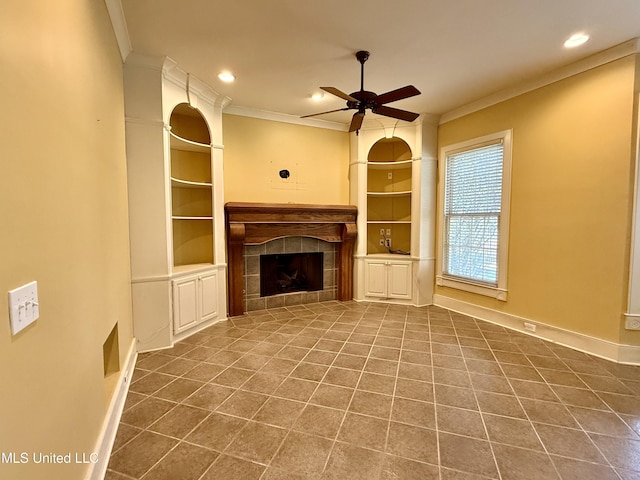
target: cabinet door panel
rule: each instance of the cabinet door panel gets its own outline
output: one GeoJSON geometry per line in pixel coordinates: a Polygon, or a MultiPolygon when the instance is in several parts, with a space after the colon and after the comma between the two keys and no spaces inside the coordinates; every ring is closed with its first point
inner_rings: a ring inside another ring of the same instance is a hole
{"type": "Polygon", "coordinates": [[[174,283],[173,293],[174,307],[174,332],[178,333],[196,324],[198,320],[197,297],[197,279],[193,279],[180,281],[174,283]]]}
{"type": "Polygon", "coordinates": [[[411,272],[411,263],[391,263],[389,266],[388,298],[401,298],[410,299],[411,297],[412,286],[411,281],[412,277],[411,272]]]}
{"type": "Polygon", "coordinates": [[[387,296],[387,277],[386,266],[384,262],[376,263],[367,263],[366,274],[366,290],[365,294],[368,296],[374,296],[384,298],[387,296]]]}
{"type": "Polygon", "coordinates": [[[200,277],[200,292],[201,318],[203,320],[207,319],[216,315],[218,307],[217,297],[218,293],[217,284],[217,274],[215,273],[209,275],[200,277]]]}

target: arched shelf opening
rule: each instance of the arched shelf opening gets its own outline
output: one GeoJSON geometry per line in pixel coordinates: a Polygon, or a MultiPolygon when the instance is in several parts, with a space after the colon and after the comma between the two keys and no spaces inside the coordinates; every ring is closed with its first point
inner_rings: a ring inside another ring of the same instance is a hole
{"type": "Polygon", "coordinates": [[[368,151],[367,162],[367,255],[392,253],[406,255],[410,255],[411,240],[412,154],[411,148],[403,139],[396,137],[379,139],[368,151]]]}
{"type": "Polygon", "coordinates": [[[185,269],[214,263],[213,244],[213,186],[211,162],[211,135],[206,120],[200,112],[184,102],[174,108],[170,117],[171,189],[172,213],[173,265],[185,269]]]}

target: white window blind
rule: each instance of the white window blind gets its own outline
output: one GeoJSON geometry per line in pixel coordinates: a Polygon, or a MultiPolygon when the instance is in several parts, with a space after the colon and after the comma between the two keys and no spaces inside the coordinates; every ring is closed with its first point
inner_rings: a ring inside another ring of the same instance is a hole
{"type": "Polygon", "coordinates": [[[498,143],[449,154],[446,159],[445,197],[444,202],[444,249],[443,274],[494,286],[498,284],[498,271],[499,259],[498,255],[501,207],[502,199],[503,143],[498,143]]]}

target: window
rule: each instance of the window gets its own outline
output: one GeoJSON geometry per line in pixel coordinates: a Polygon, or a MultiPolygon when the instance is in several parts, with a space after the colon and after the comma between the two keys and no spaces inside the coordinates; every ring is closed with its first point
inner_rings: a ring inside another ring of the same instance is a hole
{"type": "Polygon", "coordinates": [[[441,156],[440,181],[440,217],[439,258],[437,280],[438,285],[453,287],[506,300],[506,284],[510,183],[511,147],[511,130],[442,148],[441,156]]]}

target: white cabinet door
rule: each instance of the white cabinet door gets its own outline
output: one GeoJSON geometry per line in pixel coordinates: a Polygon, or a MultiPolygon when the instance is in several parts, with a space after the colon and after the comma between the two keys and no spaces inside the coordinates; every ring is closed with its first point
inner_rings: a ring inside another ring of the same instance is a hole
{"type": "Polygon", "coordinates": [[[380,262],[367,262],[365,273],[366,277],[365,282],[366,290],[365,294],[368,296],[372,296],[384,298],[387,296],[387,267],[386,262],[382,261],[380,262]]]}
{"type": "Polygon", "coordinates": [[[384,260],[367,260],[365,263],[365,296],[380,298],[412,299],[412,263],[409,261],[399,261],[383,259],[384,260]]]}
{"type": "Polygon", "coordinates": [[[199,304],[201,308],[200,315],[202,321],[213,317],[217,315],[218,303],[217,272],[212,273],[203,275],[198,277],[199,283],[199,288],[200,300],[199,304]]]}
{"type": "Polygon", "coordinates": [[[406,262],[400,263],[395,263],[391,262],[388,266],[388,298],[397,298],[410,299],[411,297],[412,286],[411,263],[406,262]]]}
{"type": "Polygon", "coordinates": [[[199,321],[198,306],[198,301],[197,284],[198,280],[195,276],[183,279],[177,280],[173,282],[174,319],[174,332],[178,333],[195,325],[199,321]]]}

